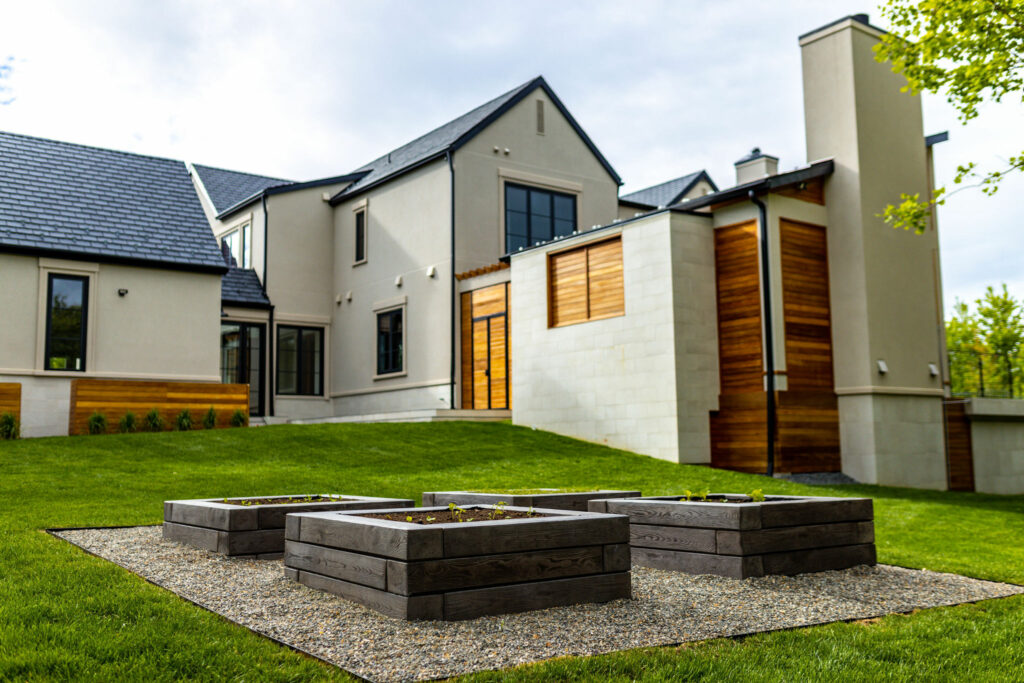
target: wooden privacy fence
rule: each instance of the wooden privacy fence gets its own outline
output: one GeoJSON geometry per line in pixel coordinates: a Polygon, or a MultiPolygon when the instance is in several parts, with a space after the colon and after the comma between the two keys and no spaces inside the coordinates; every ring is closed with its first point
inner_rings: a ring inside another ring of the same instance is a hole
{"type": "Polygon", "coordinates": [[[0,415],[7,413],[12,413],[16,418],[20,420],[21,395],[21,383],[0,383],[0,415]]]}
{"type": "Polygon", "coordinates": [[[166,382],[78,379],[71,382],[69,435],[88,434],[88,418],[97,411],[106,417],[108,432],[117,432],[120,419],[130,410],[136,415],[138,430],[143,432],[145,415],[156,407],[163,419],[165,430],[175,429],[176,417],[185,409],[191,412],[193,428],[202,428],[203,417],[212,405],[217,415],[216,428],[229,427],[231,416],[239,409],[248,419],[249,411],[249,385],[187,382],[166,382]]]}

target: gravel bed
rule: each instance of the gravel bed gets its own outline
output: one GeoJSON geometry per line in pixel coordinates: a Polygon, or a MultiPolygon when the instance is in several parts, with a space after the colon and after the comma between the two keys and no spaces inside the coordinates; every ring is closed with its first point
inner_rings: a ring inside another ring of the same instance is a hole
{"type": "Polygon", "coordinates": [[[59,531],[56,535],[261,634],[270,636],[373,681],[407,681],[442,678],[480,670],[499,669],[566,655],[588,655],[861,618],[1024,593],[1024,587],[972,579],[956,575],[882,565],[796,576],[737,580],[634,567],[632,575],[634,599],[551,609],[458,622],[407,622],[384,617],[364,607],[290,581],[283,576],[282,562],[233,559],[163,540],[159,526],[59,531]]]}

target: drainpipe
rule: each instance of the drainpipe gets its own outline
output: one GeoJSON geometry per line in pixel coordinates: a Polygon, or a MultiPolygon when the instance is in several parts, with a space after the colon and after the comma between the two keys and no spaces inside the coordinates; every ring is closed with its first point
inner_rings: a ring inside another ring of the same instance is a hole
{"type": "Polygon", "coordinates": [[[774,345],[771,298],[767,206],[758,198],[753,190],[748,190],[748,199],[758,207],[760,234],[763,311],[765,335],[766,391],[766,476],[774,476],[774,449],[776,437],[775,372],[774,345]]]}
{"type": "Polygon", "coordinates": [[[455,409],[456,342],[455,338],[456,330],[455,308],[457,285],[455,276],[456,258],[455,189],[455,179],[452,153],[450,149],[446,155],[450,173],[450,267],[451,271],[450,282],[451,289],[450,298],[450,388],[449,405],[450,409],[455,409]]]}
{"type": "MultiPolygon", "coordinates": [[[[268,394],[267,398],[268,404],[267,414],[272,417],[275,415],[275,389],[274,382],[275,378],[274,345],[274,305],[271,306],[268,318],[267,345],[268,358],[267,379],[268,394]]],[[[267,265],[269,248],[268,235],[268,220],[267,197],[265,190],[261,197],[264,220],[263,288],[269,298],[267,265]]]]}

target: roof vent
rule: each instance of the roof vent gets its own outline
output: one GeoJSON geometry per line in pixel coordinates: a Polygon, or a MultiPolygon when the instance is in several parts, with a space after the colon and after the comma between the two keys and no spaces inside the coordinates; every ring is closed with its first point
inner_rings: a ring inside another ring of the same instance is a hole
{"type": "Polygon", "coordinates": [[[737,185],[740,185],[778,174],[778,158],[767,154],[763,153],[759,147],[754,147],[749,154],[735,162],[737,185]]]}

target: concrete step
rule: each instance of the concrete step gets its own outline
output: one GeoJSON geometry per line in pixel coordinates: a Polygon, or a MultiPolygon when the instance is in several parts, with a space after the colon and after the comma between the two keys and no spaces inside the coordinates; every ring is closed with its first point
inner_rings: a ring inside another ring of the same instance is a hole
{"type": "Polygon", "coordinates": [[[432,422],[461,420],[462,421],[502,421],[511,419],[511,410],[465,410],[425,409],[421,410],[365,414],[348,416],[289,420],[291,424],[353,423],[400,422],[432,422]]]}

